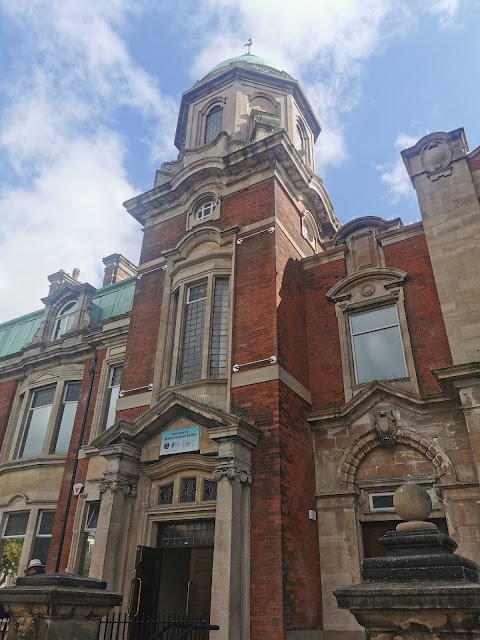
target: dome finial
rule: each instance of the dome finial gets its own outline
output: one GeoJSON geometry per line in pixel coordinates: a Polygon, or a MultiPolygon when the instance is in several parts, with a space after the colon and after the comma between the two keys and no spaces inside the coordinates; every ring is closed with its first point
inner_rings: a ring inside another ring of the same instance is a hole
{"type": "Polygon", "coordinates": [[[244,47],[248,47],[247,54],[248,55],[250,55],[250,48],[253,43],[251,36],[250,34],[248,41],[244,46],[244,47]]]}

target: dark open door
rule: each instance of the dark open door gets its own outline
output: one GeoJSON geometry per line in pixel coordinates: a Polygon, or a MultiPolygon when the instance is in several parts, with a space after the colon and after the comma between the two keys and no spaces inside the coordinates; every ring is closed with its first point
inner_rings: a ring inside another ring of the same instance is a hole
{"type": "Polygon", "coordinates": [[[162,550],[144,546],[137,546],[136,570],[135,577],[132,582],[132,586],[130,594],[129,613],[135,617],[148,617],[156,614],[158,598],[158,584],[160,575],[162,550]]]}
{"type": "Polygon", "coordinates": [[[188,614],[196,616],[205,615],[208,620],[210,613],[211,592],[213,557],[213,547],[191,548],[190,575],[188,593],[188,614]]]}

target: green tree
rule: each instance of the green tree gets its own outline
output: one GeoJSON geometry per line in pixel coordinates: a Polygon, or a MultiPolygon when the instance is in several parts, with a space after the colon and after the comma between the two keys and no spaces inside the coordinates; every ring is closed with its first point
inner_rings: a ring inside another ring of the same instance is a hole
{"type": "Polygon", "coordinates": [[[3,550],[3,554],[0,560],[0,586],[4,585],[9,574],[17,574],[19,564],[23,545],[23,538],[10,538],[5,541],[3,550]]]}

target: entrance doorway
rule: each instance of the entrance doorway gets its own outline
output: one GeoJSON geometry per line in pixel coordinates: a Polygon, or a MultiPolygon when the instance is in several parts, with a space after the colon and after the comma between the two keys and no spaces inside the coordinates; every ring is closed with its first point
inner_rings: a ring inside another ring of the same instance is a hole
{"type": "Polygon", "coordinates": [[[130,615],[148,617],[174,613],[183,616],[201,616],[208,620],[210,611],[213,553],[214,521],[194,521],[182,523],[170,523],[158,526],[157,547],[138,546],[135,578],[133,579],[130,600],[130,615]]]}

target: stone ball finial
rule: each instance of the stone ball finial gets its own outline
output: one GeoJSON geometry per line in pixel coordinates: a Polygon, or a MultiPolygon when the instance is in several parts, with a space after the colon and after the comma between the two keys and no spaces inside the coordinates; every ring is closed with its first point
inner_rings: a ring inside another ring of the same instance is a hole
{"type": "Polygon", "coordinates": [[[397,526],[397,530],[436,528],[436,524],[424,520],[429,517],[432,510],[432,502],[429,494],[424,488],[412,483],[408,483],[398,488],[394,494],[393,499],[393,505],[397,513],[405,522],[401,523],[397,526]]]}

